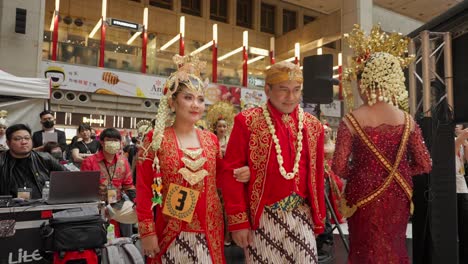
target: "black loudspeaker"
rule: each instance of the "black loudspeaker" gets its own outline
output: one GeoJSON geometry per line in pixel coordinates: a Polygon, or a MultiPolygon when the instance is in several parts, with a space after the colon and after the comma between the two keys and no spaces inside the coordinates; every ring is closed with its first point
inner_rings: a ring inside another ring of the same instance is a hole
{"type": "Polygon", "coordinates": [[[27,11],[26,9],[16,8],[16,16],[15,27],[15,31],[16,33],[25,34],[26,32],[26,21],[27,11]]]}
{"type": "Polygon", "coordinates": [[[303,102],[307,103],[330,104],[333,100],[333,89],[334,79],[332,78],[333,70],[333,55],[329,54],[323,55],[316,55],[305,57],[303,63],[303,74],[304,78],[303,89],[303,102]]]}
{"type": "Polygon", "coordinates": [[[456,123],[468,122],[468,68],[466,64],[468,57],[468,33],[465,34],[453,40],[452,45],[453,71],[453,80],[454,102],[454,115],[456,123]]]}

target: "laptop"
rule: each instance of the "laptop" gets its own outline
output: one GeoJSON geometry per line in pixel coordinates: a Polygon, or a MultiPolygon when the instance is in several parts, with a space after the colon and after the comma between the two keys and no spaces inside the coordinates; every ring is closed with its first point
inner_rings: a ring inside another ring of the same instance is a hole
{"type": "Polygon", "coordinates": [[[96,202],[100,201],[99,193],[100,177],[100,171],[52,171],[50,174],[50,184],[49,199],[45,202],[48,204],[83,203],[90,202],[96,202]]]}

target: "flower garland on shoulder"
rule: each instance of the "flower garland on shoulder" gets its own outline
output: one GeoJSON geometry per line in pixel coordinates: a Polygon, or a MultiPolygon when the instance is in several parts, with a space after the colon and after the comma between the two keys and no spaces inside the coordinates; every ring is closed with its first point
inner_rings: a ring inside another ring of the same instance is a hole
{"type": "Polygon", "coordinates": [[[264,104],[262,107],[264,117],[267,123],[269,130],[271,136],[274,143],[277,156],[277,160],[279,167],[280,172],[283,177],[288,180],[292,179],[298,174],[299,168],[299,164],[302,150],[303,146],[302,142],[303,136],[303,127],[304,113],[302,108],[298,105],[298,129],[295,160],[292,172],[287,173],[287,172],[283,165],[284,161],[281,152],[281,147],[279,143],[279,140],[276,134],[276,130],[272,122],[269,112],[267,104],[264,104]]]}

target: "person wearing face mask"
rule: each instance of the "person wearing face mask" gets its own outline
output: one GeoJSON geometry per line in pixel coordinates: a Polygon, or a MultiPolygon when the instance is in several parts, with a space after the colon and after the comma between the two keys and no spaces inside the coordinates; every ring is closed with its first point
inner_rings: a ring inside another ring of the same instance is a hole
{"type": "Polygon", "coordinates": [[[59,144],[56,142],[49,142],[44,145],[44,152],[46,152],[50,153],[52,157],[53,157],[60,162],[64,161],[63,160],[63,153],[61,149],[59,144]]]}
{"type": "Polygon", "coordinates": [[[55,129],[55,119],[52,111],[45,110],[39,114],[40,119],[43,129],[39,131],[34,132],[32,137],[33,145],[33,149],[36,151],[44,151],[44,144],[49,141],[53,141],[58,142],[63,152],[66,147],[66,137],[65,132],[55,129]],[[49,134],[56,134],[56,137],[49,134]]]}
{"type": "MultiPolygon", "coordinates": [[[[126,195],[132,202],[136,196],[135,187],[133,183],[132,172],[127,159],[124,155],[121,155],[122,138],[118,130],[114,128],[108,128],[103,130],[99,137],[102,148],[95,154],[84,159],[81,165],[81,171],[101,171],[100,184],[100,192],[101,200],[114,207],[112,208],[119,207],[126,195]]],[[[121,224],[111,219],[111,223],[116,227],[116,236],[131,236],[131,225],[121,224]]]]}

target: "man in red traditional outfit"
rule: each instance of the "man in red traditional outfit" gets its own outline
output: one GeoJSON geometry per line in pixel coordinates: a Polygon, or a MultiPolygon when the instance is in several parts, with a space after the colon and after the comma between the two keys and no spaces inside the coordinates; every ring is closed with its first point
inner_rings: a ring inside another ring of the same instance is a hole
{"type": "Polygon", "coordinates": [[[223,195],[227,212],[229,229],[235,242],[245,249],[247,263],[318,263],[315,238],[314,234],[323,233],[325,217],[324,188],[324,131],[321,122],[313,116],[303,111],[299,104],[301,98],[303,77],[299,66],[285,61],[272,66],[266,73],[265,92],[269,100],[265,105],[245,110],[235,117],[234,125],[226,152],[223,174],[223,195]],[[251,178],[248,184],[238,182],[234,176],[234,169],[249,165],[251,178]]]}

